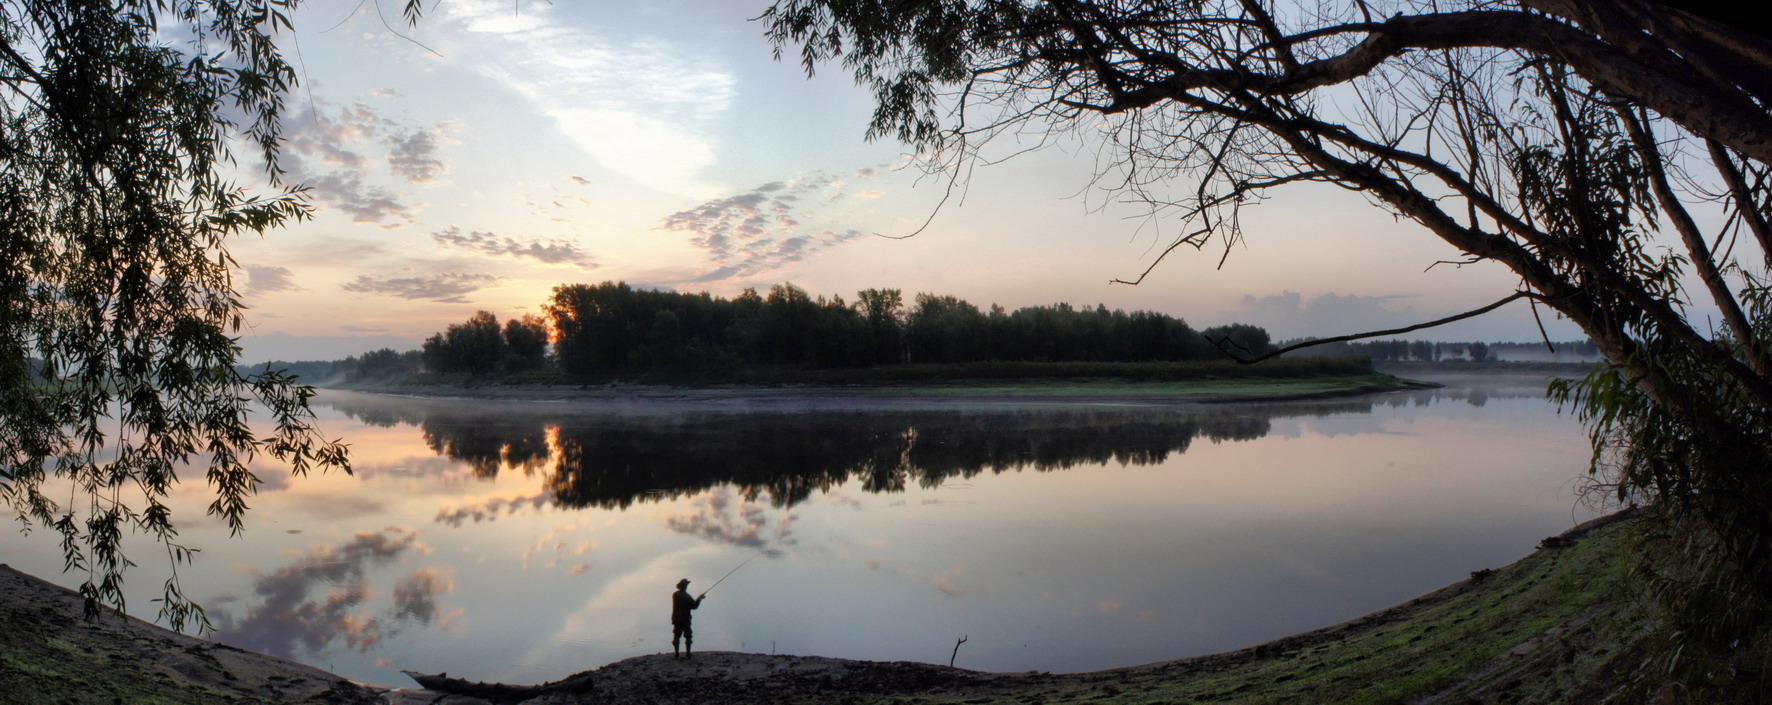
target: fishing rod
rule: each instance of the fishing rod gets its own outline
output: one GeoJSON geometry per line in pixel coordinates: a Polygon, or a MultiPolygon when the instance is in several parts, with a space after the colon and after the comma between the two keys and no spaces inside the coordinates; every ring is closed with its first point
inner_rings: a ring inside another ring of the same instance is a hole
{"type": "Polygon", "coordinates": [[[700,597],[703,597],[715,587],[716,587],[726,579],[750,562],[756,558],[765,554],[765,551],[759,551],[724,575],[712,585],[701,593],[700,597]]]}

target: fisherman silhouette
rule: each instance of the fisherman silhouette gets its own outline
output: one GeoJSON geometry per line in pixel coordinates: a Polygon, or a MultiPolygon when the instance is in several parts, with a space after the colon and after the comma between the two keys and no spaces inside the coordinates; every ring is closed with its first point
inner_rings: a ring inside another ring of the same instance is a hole
{"type": "Polygon", "coordinates": [[[672,642],[674,654],[680,658],[690,657],[692,653],[693,634],[692,629],[692,611],[698,608],[705,597],[705,592],[701,596],[691,597],[686,590],[691,581],[685,578],[677,582],[677,589],[672,595],[672,612],[671,619],[673,630],[672,642]],[[681,651],[677,650],[680,638],[683,644],[681,651]]]}

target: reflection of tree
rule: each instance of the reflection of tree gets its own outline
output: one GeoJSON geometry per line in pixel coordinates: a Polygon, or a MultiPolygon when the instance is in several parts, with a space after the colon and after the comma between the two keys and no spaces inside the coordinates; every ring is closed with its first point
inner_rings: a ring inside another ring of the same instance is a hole
{"type": "Polygon", "coordinates": [[[426,443],[434,452],[446,457],[467,462],[479,477],[494,478],[502,468],[522,469],[527,475],[544,466],[550,454],[544,428],[537,426],[500,426],[487,423],[487,419],[480,415],[462,413],[426,416],[421,425],[426,443]]]}
{"type": "MultiPolygon", "coordinates": [[[[1138,407],[1107,409],[1025,409],[1009,411],[821,411],[813,413],[693,413],[633,416],[607,412],[583,413],[528,407],[354,396],[328,402],[350,415],[367,420],[395,418],[420,427],[429,446],[440,455],[467,463],[485,478],[509,469],[546,470],[554,500],[565,505],[622,508],[639,501],[680,498],[728,484],[747,502],[763,499],[783,508],[853,480],[866,492],[900,492],[911,486],[928,487],[989,472],[1052,471],[1093,464],[1153,465],[1186,451],[1197,438],[1217,442],[1252,440],[1268,433],[1273,418],[1370,412],[1373,399],[1220,407],[1138,407]]],[[[1445,389],[1381,397],[1388,404],[1425,404],[1461,395],[1445,389]]]]}

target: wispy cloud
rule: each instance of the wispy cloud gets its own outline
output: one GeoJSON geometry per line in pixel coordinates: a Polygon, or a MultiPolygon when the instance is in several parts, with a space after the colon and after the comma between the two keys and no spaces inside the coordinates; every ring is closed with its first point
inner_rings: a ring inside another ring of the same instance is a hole
{"type": "Polygon", "coordinates": [[[418,206],[383,182],[381,171],[371,167],[378,161],[386,162],[385,174],[407,184],[427,184],[435,182],[450,169],[439,157],[440,146],[448,141],[455,124],[448,122],[428,127],[411,127],[382,115],[362,101],[338,107],[319,99],[296,113],[284,122],[282,166],[288,171],[290,181],[307,186],[318,202],[348,214],[353,222],[397,227],[412,223],[418,206]]]}
{"type": "Polygon", "coordinates": [[[467,295],[502,280],[498,276],[481,273],[447,272],[430,276],[377,278],[369,275],[360,275],[352,282],[341,285],[342,289],[349,292],[385,295],[411,300],[431,300],[443,303],[468,303],[467,295]]]}
{"type": "Polygon", "coordinates": [[[442,245],[470,250],[490,255],[533,259],[548,264],[570,264],[585,268],[593,268],[597,266],[586,252],[582,251],[575,243],[565,240],[552,240],[544,241],[537,239],[521,241],[508,237],[500,237],[491,232],[479,231],[464,233],[458,227],[452,226],[444,230],[431,233],[433,240],[442,245]]]}
{"type": "Polygon", "coordinates": [[[844,196],[843,181],[817,170],[787,182],[770,182],[741,193],[708,201],[693,208],[667,215],[658,229],[690,235],[687,243],[706,252],[703,271],[689,281],[700,283],[756,274],[803,261],[821,250],[863,237],[859,229],[809,226],[807,222],[823,222],[823,206],[844,196]]]}
{"type": "Polygon", "coordinates": [[[443,127],[424,129],[410,129],[385,135],[383,139],[389,150],[387,159],[391,172],[411,183],[420,184],[432,183],[449,170],[448,166],[436,157],[439,142],[444,138],[445,133],[443,127]]]}
{"type": "Polygon", "coordinates": [[[248,276],[248,282],[243,292],[252,295],[284,291],[298,291],[303,289],[294,282],[292,271],[285,267],[261,265],[244,265],[248,276]]]}
{"type": "Polygon", "coordinates": [[[736,78],[719,68],[724,62],[699,47],[670,41],[654,36],[608,37],[580,28],[565,27],[553,8],[539,5],[514,14],[499,6],[476,3],[452,3],[439,8],[443,16],[458,23],[476,48],[471,68],[489,76],[529,99],[538,111],[555,119],[565,137],[604,167],[649,187],[677,194],[704,194],[711,190],[700,174],[715,161],[713,134],[736,96],[736,78]]]}

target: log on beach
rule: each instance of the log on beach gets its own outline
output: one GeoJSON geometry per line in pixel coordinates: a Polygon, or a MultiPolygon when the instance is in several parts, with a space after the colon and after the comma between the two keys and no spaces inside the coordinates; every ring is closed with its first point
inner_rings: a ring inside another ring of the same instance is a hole
{"type": "Polygon", "coordinates": [[[447,677],[447,672],[431,675],[402,670],[402,672],[427,689],[439,692],[474,697],[498,703],[515,703],[553,693],[570,692],[586,692],[595,688],[590,673],[582,673],[557,681],[536,685],[516,685],[470,681],[465,679],[447,677]]]}

